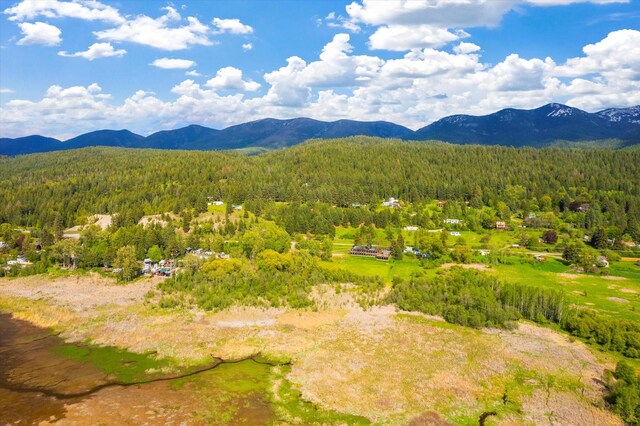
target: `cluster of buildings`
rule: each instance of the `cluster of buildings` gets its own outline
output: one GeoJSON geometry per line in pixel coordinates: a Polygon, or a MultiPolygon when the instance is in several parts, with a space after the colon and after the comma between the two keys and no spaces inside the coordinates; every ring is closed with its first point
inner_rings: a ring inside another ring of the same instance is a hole
{"type": "Polygon", "coordinates": [[[8,260],[7,262],[7,266],[3,267],[5,271],[9,271],[12,267],[19,267],[24,268],[32,263],[25,258],[26,257],[20,256],[13,260],[8,260]]]}
{"type": "MultiPolygon", "coordinates": [[[[169,277],[173,275],[177,269],[174,260],[169,260],[167,261],[163,259],[156,263],[153,263],[151,259],[148,258],[143,261],[144,265],[142,269],[142,274],[144,275],[169,277]]],[[[118,273],[115,270],[114,268],[114,273],[118,273]]]]}
{"type": "MultiPolygon", "coordinates": [[[[391,250],[388,248],[379,248],[375,246],[353,246],[349,253],[355,256],[362,256],[373,257],[380,260],[389,260],[391,256],[391,250]]],[[[419,249],[409,246],[404,249],[404,253],[411,254],[418,258],[429,258],[432,256],[428,253],[422,253],[419,249]]]]}
{"type": "MultiPolygon", "coordinates": [[[[222,206],[224,205],[224,201],[220,200],[215,200],[211,197],[208,197],[208,200],[207,205],[210,206],[222,206]]],[[[243,209],[242,205],[232,205],[233,210],[234,210],[238,211],[243,209]]]]}
{"type": "Polygon", "coordinates": [[[229,259],[230,257],[229,255],[223,252],[220,253],[202,249],[203,248],[195,249],[195,250],[190,247],[187,247],[186,251],[202,260],[208,260],[212,257],[216,259],[229,259]]]}
{"type": "Polygon", "coordinates": [[[428,253],[423,253],[417,248],[409,246],[408,246],[404,249],[404,253],[408,254],[412,254],[417,258],[429,258],[432,256],[428,253]]]}
{"type": "Polygon", "coordinates": [[[353,246],[350,252],[351,255],[360,256],[364,256],[373,257],[380,260],[388,260],[391,256],[391,251],[387,248],[382,249],[375,246],[353,246]]]}

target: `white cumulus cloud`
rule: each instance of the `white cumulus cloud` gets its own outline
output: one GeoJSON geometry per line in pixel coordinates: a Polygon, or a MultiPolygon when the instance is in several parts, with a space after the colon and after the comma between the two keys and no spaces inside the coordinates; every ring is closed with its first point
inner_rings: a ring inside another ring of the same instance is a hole
{"type": "Polygon", "coordinates": [[[32,20],[39,17],[52,18],[74,18],[92,21],[101,21],[113,23],[121,23],[125,21],[117,9],[94,0],[86,1],[69,1],[47,0],[24,0],[12,7],[3,10],[5,14],[10,15],[9,20],[15,21],[32,20]]]}
{"type": "Polygon", "coordinates": [[[473,43],[463,42],[461,42],[453,48],[453,52],[460,54],[467,54],[479,51],[481,48],[477,45],[473,43]]]}
{"type": "Polygon", "coordinates": [[[377,49],[397,51],[405,51],[418,48],[433,47],[440,47],[464,37],[468,37],[468,34],[463,31],[453,33],[446,29],[435,27],[431,25],[403,26],[403,25],[380,26],[369,38],[369,45],[371,49],[377,49]]]}
{"type": "Polygon", "coordinates": [[[164,58],[160,58],[155,60],[151,63],[149,65],[164,69],[187,69],[193,67],[197,63],[191,60],[183,59],[164,58]]]}
{"type": "Polygon", "coordinates": [[[241,45],[244,51],[249,51],[253,49],[253,44],[251,43],[246,43],[241,45]]]}
{"type": "Polygon", "coordinates": [[[215,32],[218,33],[243,34],[250,34],[254,31],[252,27],[248,25],[241,23],[239,19],[229,19],[213,18],[212,23],[217,29],[215,32]]]}
{"type": "Polygon", "coordinates": [[[69,53],[65,51],[58,52],[58,56],[69,57],[81,57],[90,61],[100,58],[113,57],[119,57],[123,56],[127,53],[126,50],[122,49],[115,50],[113,46],[109,43],[103,43],[95,43],[90,46],[86,51],[82,51],[73,53],[69,53]]]}
{"type": "Polygon", "coordinates": [[[210,46],[214,43],[208,38],[208,34],[211,30],[207,25],[203,24],[195,17],[186,17],[186,25],[179,13],[173,7],[165,7],[166,14],[155,19],[145,15],[141,15],[125,22],[115,28],[94,32],[95,36],[100,40],[124,42],[131,42],[169,51],[182,50],[194,45],[210,46]]]}
{"type": "Polygon", "coordinates": [[[212,78],[205,83],[205,86],[215,89],[217,89],[251,91],[256,91],[262,86],[258,83],[250,80],[243,80],[243,74],[241,70],[234,67],[226,67],[218,70],[215,77],[212,78]]]}
{"type": "Polygon", "coordinates": [[[383,0],[362,0],[354,1],[345,7],[349,17],[348,21],[353,25],[367,25],[378,27],[370,37],[370,45],[371,49],[404,50],[417,49],[427,47],[438,47],[461,38],[459,30],[463,28],[482,27],[497,27],[505,14],[522,6],[560,6],[575,3],[592,3],[597,4],[626,3],[630,0],[383,0]]]}
{"type": "Polygon", "coordinates": [[[38,44],[48,46],[53,46],[57,45],[62,41],[61,34],[61,30],[54,26],[43,22],[30,23],[26,22],[18,24],[21,30],[23,37],[16,43],[20,45],[38,44]]]}

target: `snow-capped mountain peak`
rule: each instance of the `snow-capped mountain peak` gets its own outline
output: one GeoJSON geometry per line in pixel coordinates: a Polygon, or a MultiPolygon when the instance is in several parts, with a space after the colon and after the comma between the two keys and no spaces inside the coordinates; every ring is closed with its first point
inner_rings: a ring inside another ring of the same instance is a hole
{"type": "Polygon", "coordinates": [[[547,114],[547,117],[564,117],[573,115],[574,111],[574,109],[570,107],[563,105],[555,103],[552,103],[547,106],[552,110],[547,114]]]}
{"type": "Polygon", "coordinates": [[[611,122],[624,122],[636,124],[640,124],[640,105],[624,108],[612,108],[606,109],[597,113],[597,115],[611,122]]]}

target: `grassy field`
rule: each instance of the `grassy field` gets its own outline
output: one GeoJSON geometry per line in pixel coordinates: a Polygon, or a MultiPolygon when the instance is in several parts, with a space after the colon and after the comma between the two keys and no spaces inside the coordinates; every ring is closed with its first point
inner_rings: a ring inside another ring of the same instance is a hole
{"type": "Polygon", "coordinates": [[[608,268],[609,276],[604,276],[593,274],[577,273],[558,259],[549,258],[546,263],[523,263],[521,258],[511,257],[512,264],[502,265],[497,265],[492,268],[495,274],[506,282],[510,282],[564,290],[568,298],[578,305],[595,309],[608,316],[636,321],[640,321],[640,268],[629,262],[615,262],[608,268]]]}
{"type": "MultiPolygon", "coordinates": [[[[606,269],[607,275],[578,273],[556,256],[547,256],[547,262],[534,262],[533,252],[523,248],[515,249],[510,246],[517,242],[517,234],[524,232],[536,238],[542,233],[538,230],[501,231],[491,232],[490,247],[509,248],[505,264],[488,265],[488,273],[497,275],[502,281],[563,290],[569,300],[579,306],[595,309],[608,316],[616,318],[640,321],[640,268],[632,262],[614,262],[606,269]]],[[[338,227],[333,248],[334,256],[330,262],[321,262],[326,268],[339,268],[369,276],[380,276],[389,284],[395,276],[407,279],[414,273],[421,273],[434,277],[439,269],[424,269],[415,258],[406,256],[401,260],[380,261],[374,258],[354,256],[348,254],[353,242],[355,228],[338,227]]],[[[481,238],[486,235],[468,231],[461,231],[461,237],[450,237],[447,242],[450,248],[461,238],[475,250],[482,248],[481,238]]],[[[415,231],[403,231],[403,236],[407,245],[413,245],[415,231]]],[[[377,234],[378,239],[384,239],[384,231],[378,229],[377,234]]],[[[476,256],[476,262],[485,261],[481,256],[476,256]]],[[[551,245],[548,249],[553,250],[551,245]]]]}
{"type": "MultiPolygon", "coordinates": [[[[342,268],[362,275],[371,276],[377,276],[381,277],[386,281],[390,282],[394,276],[399,276],[403,278],[409,278],[413,272],[417,272],[422,270],[418,260],[407,257],[402,260],[396,260],[384,261],[369,257],[347,255],[335,257],[330,261],[324,261],[319,263],[323,266],[331,269],[342,268]]],[[[350,247],[346,247],[347,253],[350,247]]]]}

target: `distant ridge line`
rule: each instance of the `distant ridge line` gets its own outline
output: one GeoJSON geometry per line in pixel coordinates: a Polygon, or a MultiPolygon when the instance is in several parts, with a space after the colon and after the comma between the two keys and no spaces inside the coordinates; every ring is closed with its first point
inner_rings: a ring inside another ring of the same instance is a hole
{"type": "Polygon", "coordinates": [[[366,122],[346,119],[328,122],[307,118],[281,119],[266,118],[236,125],[219,130],[193,124],[179,129],[158,131],[146,137],[133,133],[128,130],[98,130],[80,135],[63,142],[57,139],[36,135],[14,138],[0,138],[0,154],[9,156],[80,148],[89,146],[197,150],[224,150],[246,148],[263,148],[272,149],[293,146],[309,139],[320,138],[329,139],[353,136],[367,136],[408,140],[437,140],[458,144],[469,144],[543,147],[559,141],[563,143],[594,141],[617,141],[619,147],[640,143],[640,105],[627,108],[611,108],[592,113],[557,103],[551,103],[531,110],[508,108],[484,116],[458,115],[449,116],[415,131],[394,123],[383,121],[366,122]]]}

